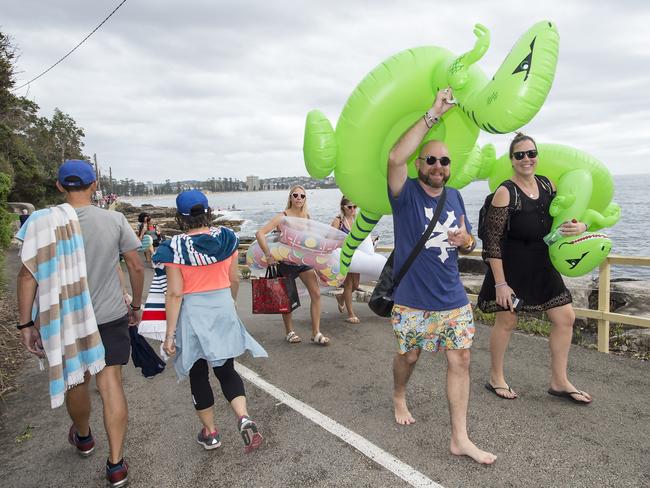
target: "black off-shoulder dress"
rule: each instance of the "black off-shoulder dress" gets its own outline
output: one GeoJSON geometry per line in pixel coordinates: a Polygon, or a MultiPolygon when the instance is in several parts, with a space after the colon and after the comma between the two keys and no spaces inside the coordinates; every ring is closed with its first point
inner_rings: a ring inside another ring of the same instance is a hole
{"type": "MultiPolygon", "coordinates": [[[[549,213],[549,207],[554,194],[546,190],[552,186],[546,177],[536,176],[539,193],[539,199],[529,198],[524,191],[515,187],[519,197],[515,208],[507,207],[490,207],[487,216],[487,233],[483,248],[483,259],[498,258],[502,259],[506,281],[518,298],[522,299],[524,304],[520,311],[531,312],[539,312],[567,304],[572,302],[572,297],[561,276],[551,263],[548,252],[548,248],[542,238],[551,231],[552,219],[549,213]]],[[[488,268],[478,299],[478,308],[484,312],[489,313],[503,310],[496,302],[495,281],[491,268],[488,268]]]]}

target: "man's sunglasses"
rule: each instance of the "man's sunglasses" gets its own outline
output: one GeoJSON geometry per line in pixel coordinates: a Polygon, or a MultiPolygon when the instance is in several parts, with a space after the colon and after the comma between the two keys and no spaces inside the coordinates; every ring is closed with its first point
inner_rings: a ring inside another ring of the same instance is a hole
{"type": "Polygon", "coordinates": [[[451,159],[445,156],[438,158],[434,156],[427,156],[426,158],[420,157],[416,158],[424,161],[429,165],[433,165],[437,162],[439,162],[441,166],[447,166],[451,164],[451,159]]]}
{"type": "Polygon", "coordinates": [[[521,151],[513,152],[513,155],[516,160],[523,160],[524,156],[526,155],[530,159],[536,158],[538,154],[538,150],[530,150],[526,151],[521,151]]]}
{"type": "Polygon", "coordinates": [[[355,205],[345,205],[346,208],[350,210],[355,209],[358,207],[355,205]]]}
{"type": "Polygon", "coordinates": [[[298,193],[294,193],[292,194],[293,198],[300,199],[305,199],[307,195],[298,193]]]}

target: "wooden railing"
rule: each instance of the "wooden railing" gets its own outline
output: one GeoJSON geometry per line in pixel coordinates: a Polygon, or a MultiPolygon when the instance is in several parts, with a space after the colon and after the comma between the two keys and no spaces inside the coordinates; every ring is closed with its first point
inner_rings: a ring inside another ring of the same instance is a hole
{"type": "MultiPolygon", "coordinates": [[[[609,255],[599,268],[598,303],[598,310],[581,308],[574,308],[576,316],[581,318],[594,319],[598,321],[597,340],[599,352],[609,353],[610,322],[633,326],[650,328],[650,317],[638,317],[630,315],[610,312],[611,265],[650,266],[650,256],[633,256],[609,255]]],[[[385,246],[378,246],[375,251],[383,253],[390,253],[394,248],[385,246]]],[[[481,257],[481,249],[476,249],[467,256],[481,257]]],[[[467,294],[472,303],[476,303],[478,295],[474,294],[467,294]]],[[[249,246],[248,244],[242,244],[239,249],[245,253],[249,246]]],[[[240,265],[241,270],[249,268],[245,265],[240,265]]]]}

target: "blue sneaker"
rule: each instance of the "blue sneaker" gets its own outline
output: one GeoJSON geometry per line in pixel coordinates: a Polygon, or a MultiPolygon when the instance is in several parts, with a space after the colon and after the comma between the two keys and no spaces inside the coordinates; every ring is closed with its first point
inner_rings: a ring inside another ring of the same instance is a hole
{"type": "Polygon", "coordinates": [[[197,437],[197,442],[203,446],[207,450],[211,450],[220,447],[221,445],[219,432],[217,431],[211,433],[207,433],[207,431],[204,427],[199,433],[197,437]]]}
{"type": "Polygon", "coordinates": [[[107,460],[106,469],[106,478],[110,487],[115,488],[125,487],[128,483],[128,466],[125,460],[123,458],[120,463],[113,467],[109,467],[107,460]]]}
{"type": "Polygon", "coordinates": [[[88,457],[94,451],[95,447],[95,443],[94,438],[89,429],[89,436],[84,440],[80,439],[75,427],[73,423],[69,430],[68,440],[71,445],[75,446],[79,455],[83,457],[88,457]]]}

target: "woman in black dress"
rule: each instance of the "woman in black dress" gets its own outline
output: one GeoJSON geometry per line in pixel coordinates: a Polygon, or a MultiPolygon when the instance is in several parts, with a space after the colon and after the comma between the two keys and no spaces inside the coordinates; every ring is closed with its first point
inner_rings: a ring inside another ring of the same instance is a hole
{"type": "MultiPolygon", "coordinates": [[[[501,398],[514,399],[518,396],[506,382],[504,374],[504,357],[512,331],[517,325],[517,316],[513,306],[513,297],[523,300],[523,305],[517,311],[545,312],[553,324],[550,336],[551,362],[551,376],[549,393],[582,404],[591,403],[591,396],[573,386],[567,376],[568,355],[571,343],[575,314],[571,304],[572,298],[561,277],[550,262],[548,248],[542,238],[551,231],[552,218],[549,214],[550,203],[555,194],[555,187],[551,181],[542,176],[534,175],[537,164],[537,148],[533,139],[519,132],[511,143],[509,153],[514,173],[512,178],[500,186],[496,191],[487,215],[487,233],[483,248],[483,256],[489,265],[479,296],[478,305],[483,312],[489,313],[496,312],[496,319],[490,337],[491,368],[489,382],[484,386],[501,398]]],[[[585,223],[574,221],[563,223],[560,229],[564,236],[579,234],[587,230],[585,223]]]]}

